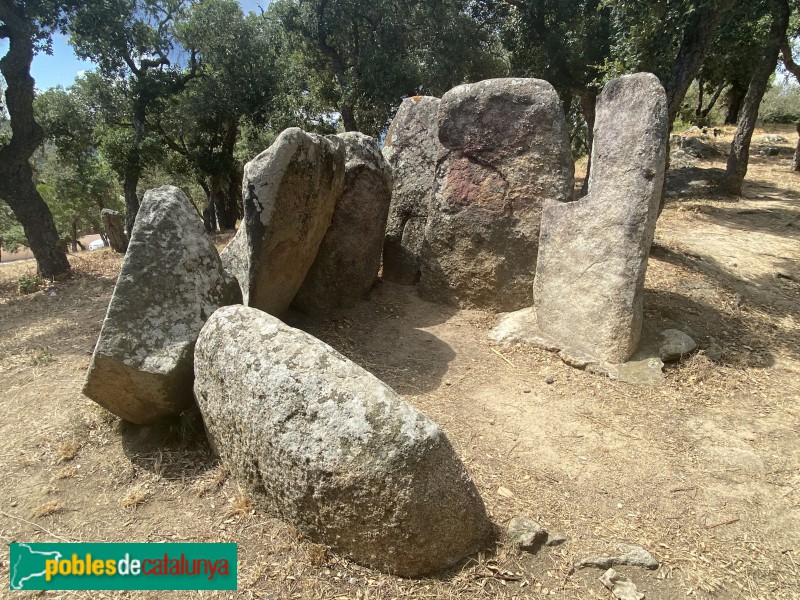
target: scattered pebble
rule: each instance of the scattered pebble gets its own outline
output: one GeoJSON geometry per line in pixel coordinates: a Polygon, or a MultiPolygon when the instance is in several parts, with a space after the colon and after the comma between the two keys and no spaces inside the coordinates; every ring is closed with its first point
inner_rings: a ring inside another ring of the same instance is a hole
{"type": "Polygon", "coordinates": [[[604,569],[608,569],[619,565],[640,567],[651,570],[657,569],[659,564],[648,551],[640,547],[626,544],[619,544],[617,548],[625,554],[618,556],[595,556],[582,559],[574,564],[573,570],[578,570],[588,567],[594,567],[604,569]]]}
{"type": "Polygon", "coordinates": [[[618,573],[611,567],[599,578],[603,585],[611,591],[615,598],[619,600],[643,600],[645,596],[643,593],[639,593],[635,584],[618,573]]]}
{"type": "Polygon", "coordinates": [[[554,382],[554,377],[552,376],[547,376],[545,380],[546,383],[549,384],[553,384],[554,382]]]}
{"type": "Polygon", "coordinates": [[[548,541],[548,532],[539,524],[535,521],[525,516],[519,516],[511,519],[508,526],[508,540],[510,544],[517,549],[534,553],[540,549],[548,541]]]}

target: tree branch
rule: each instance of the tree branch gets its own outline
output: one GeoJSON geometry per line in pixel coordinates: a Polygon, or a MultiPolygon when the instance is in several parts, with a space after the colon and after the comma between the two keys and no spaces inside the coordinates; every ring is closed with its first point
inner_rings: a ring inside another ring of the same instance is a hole
{"type": "Polygon", "coordinates": [[[784,36],[781,45],[781,56],[786,69],[795,76],[795,78],[800,82],[800,66],[795,63],[793,59],[793,55],[790,43],[789,42],[788,36],[784,36]]]}

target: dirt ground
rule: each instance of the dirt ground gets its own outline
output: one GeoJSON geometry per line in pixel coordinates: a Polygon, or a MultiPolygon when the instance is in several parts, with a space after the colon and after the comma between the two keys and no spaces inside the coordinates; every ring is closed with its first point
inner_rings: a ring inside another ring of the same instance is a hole
{"type": "MultiPolygon", "coordinates": [[[[649,598],[800,598],[800,175],[791,172],[792,134],[776,156],[760,156],[757,142],[742,200],[715,196],[702,182],[725,166],[722,156],[672,171],[670,201],[660,218],[646,283],[645,320],[656,329],[681,328],[706,348],[712,336],[725,349],[721,362],[713,362],[702,351],[668,370],[663,386],[636,387],[571,368],[552,354],[524,346],[498,346],[486,337],[497,315],[429,304],[419,299],[412,288],[382,283],[355,309],[313,319],[296,315],[290,318],[384,380],[441,425],[473,476],[494,522],[501,528],[515,515],[527,515],[569,540],[560,546],[518,555],[501,540],[453,571],[433,578],[405,580],[364,569],[301,538],[291,526],[257,512],[213,456],[195,416],[149,429],[125,424],[80,395],[82,382],[121,261],[108,250],[71,258],[77,275],[33,294],[19,296],[16,282],[32,265],[2,266],[0,275],[0,469],[4,474],[0,494],[0,590],[8,590],[8,544],[12,541],[226,541],[239,543],[239,591],[172,593],[172,597],[301,598],[612,598],[598,579],[603,571],[589,568],[570,573],[573,562],[588,555],[614,553],[618,542],[644,546],[662,563],[657,571],[618,567],[649,598]]],[[[44,597],[163,597],[159,592],[50,592],[44,597]]],[[[709,141],[722,149],[731,140],[728,136],[709,141]]],[[[15,598],[38,594],[0,591],[15,598]]]]}

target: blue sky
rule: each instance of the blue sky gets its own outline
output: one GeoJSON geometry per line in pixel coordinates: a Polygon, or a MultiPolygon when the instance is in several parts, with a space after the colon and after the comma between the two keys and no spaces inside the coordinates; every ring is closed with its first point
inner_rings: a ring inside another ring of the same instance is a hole
{"type": "MultiPolygon", "coordinates": [[[[94,67],[92,63],[78,59],[73,52],[66,37],[58,35],[53,38],[53,55],[40,54],[35,56],[31,70],[32,75],[35,80],[37,89],[43,90],[60,85],[65,87],[73,83],[76,76],[83,70],[90,70],[94,67]]],[[[259,12],[259,6],[266,6],[270,0],[239,0],[245,12],[254,11],[259,12]]],[[[3,39],[0,43],[0,57],[8,51],[8,41],[3,39]]]]}

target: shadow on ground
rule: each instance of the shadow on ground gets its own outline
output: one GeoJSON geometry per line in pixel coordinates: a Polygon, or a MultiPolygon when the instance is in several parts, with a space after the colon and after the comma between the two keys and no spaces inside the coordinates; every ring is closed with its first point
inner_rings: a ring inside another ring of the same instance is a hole
{"type": "Polygon", "coordinates": [[[218,461],[208,441],[199,410],[186,412],[174,418],[163,419],[152,425],[136,425],[120,419],[118,426],[123,451],[133,464],[144,470],[151,472],[168,479],[188,479],[197,477],[217,465],[218,461]]]}
{"type": "Polygon", "coordinates": [[[286,323],[304,330],[324,341],[395,389],[399,393],[424,393],[438,388],[456,354],[450,346],[423,329],[445,322],[459,311],[455,308],[426,302],[419,298],[414,287],[380,281],[366,300],[349,309],[332,311],[326,314],[308,315],[292,312],[286,319],[286,323]]]}

